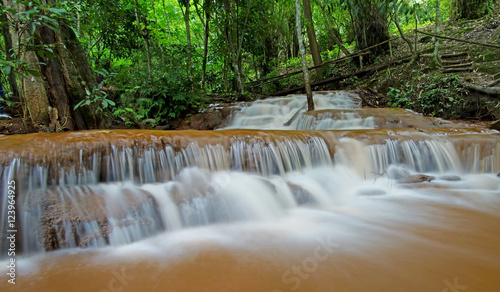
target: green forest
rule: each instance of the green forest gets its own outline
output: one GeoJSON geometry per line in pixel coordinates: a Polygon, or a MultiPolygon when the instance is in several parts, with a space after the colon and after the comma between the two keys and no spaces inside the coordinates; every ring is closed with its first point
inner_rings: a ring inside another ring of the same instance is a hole
{"type": "MultiPolygon", "coordinates": [[[[432,36],[447,36],[447,23],[455,23],[464,35],[474,28],[462,27],[480,18],[495,37],[477,42],[498,45],[491,47],[469,46],[468,50],[489,62],[499,60],[498,1],[486,0],[298,0],[109,0],[57,1],[51,0],[3,1],[0,5],[2,33],[0,60],[3,110],[13,117],[21,119],[25,132],[41,131],[50,132],[74,130],[111,128],[113,120],[119,120],[129,127],[150,128],[198,113],[212,103],[251,100],[306,84],[326,80],[383,64],[400,65],[376,81],[384,83],[377,94],[383,94],[386,98],[372,101],[382,106],[407,107],[429,115],[453,118],[458,114],[453,105],[466,103],[459,97],[469,89],[457,75],[421,75],[428,71],[444,67],[437,54],[441,39],[432,36]],[[424,91],[425,102],[410,102],[411,93],[419,92],[419,99],[424,91]],[[398,69],[413,75],[395,78],[398,69]],[[290,74],[301,71],[309,74],[290,74]],[[424,29],[429,35],[419,34],[424,29]]],[[[343,86],[350,89],[369,88],[375,85],[359,80],[364,76],[355,74],[343,80],[343,86]]],[[[493,79],[497,78],[498,66],[490,69],[493,79]]],[[[485,113],[484,118],[495,118],[485,113]]]]}

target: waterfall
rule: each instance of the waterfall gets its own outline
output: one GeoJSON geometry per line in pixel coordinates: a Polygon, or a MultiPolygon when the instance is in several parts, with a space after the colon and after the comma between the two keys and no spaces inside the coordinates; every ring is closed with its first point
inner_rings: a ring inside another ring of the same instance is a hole
{"type": "MultiPolygon", "coordinates": [[[[323,276],[334,274],[341,282],[348,278],[332,271],[352,269],[351,261],[364,268],[378,262],[377,253],[390,255],[388,262],[399,266],[397,252],[402,245],[416,263],[422,257],[429,259],[440,253],[451,261],[457,253],[462,267],[467,263],[497,272],[500,256],[483,245],[469,249],[468,242],[444,250],[450,243],[435,234],[449,232],[450,239],[461,240],[462,222],[470,230],[485,229],[476,235],[487,243],[498,239],[489,220],[497,219],[500,203],[500,137],[497,132],[480,128],[457,126],[404,111],[392,111],[392,117],[382,117],[382,110],[361,110],[359,100],[351,93],[337,92],[316,95],[318,112],[302,113],[306,98],[299,95],[254,102],[237,113],[228,128],[215,131],[176,131],[136,130],[92,131],[0,137],[0,200],[7,202],[9,181],[16,181],[16,204],[17,252],[27,266],[34,262],[43,265],[61,255],[77,262],[88,256],[96,263],[101,258],[151,263],[159,261],[163,266],[156,271],[165,278],[185,270],[169,270],[180,262],[190,269],[198,270],[191,263],[204,260],[221,268],[248,260],[250,267],[261,261],[266,265],[253,269],[254,276],[260,268],[277,278],[261,282],[272,283],[270,289],[288,290],[286,272],[297,261],[304,263],[318,247],[329,249],[324,243],[333,238],[336,243],[324,264],[332,269],[324,272],[323,276]],[[425,174],[424,182],[408,183],[406,178],[425,174]],[[277,272],[270,268],[269,258],[276,258],[277,272]],[[416,127],[402,128],[409,120],[416,127]],[[462,213],[469,221],[458,221],[462,213]],[[471,225],[476,216],[481,224],[471,225]],[[494,259],[482,265],[489,255],[494,259]]],[[[8,204],[1,204],[0,224],[2,234],[8,233],[8,204]]],[[[89,279],[85,289],[106,289],[98,286],[87,273],[89,279]]],[[[9,244],[5,236],[0,241],[0,250],[8,250],[9,244]]],[[[321,291],[310,287],[299,277],[307,291],[321,291]]],[[[103,264],[90,264],[99,271],[103,264]]],[[[4,252],[2,265],[9,258],[4,252]]],[[[179,276],[188,282],[189,275],[179,276]]],[[[142,276],[148,278],[154,270],[142,276]]],[[[257,291],[269,289],[258,286],[257,291]]],[[[376,273],[384,273],[386,266],[376,273]]]]}

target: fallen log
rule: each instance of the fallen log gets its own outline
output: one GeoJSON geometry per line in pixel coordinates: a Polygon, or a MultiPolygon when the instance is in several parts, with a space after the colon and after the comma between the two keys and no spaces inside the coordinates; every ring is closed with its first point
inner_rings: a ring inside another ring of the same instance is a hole
{"type": "Polygon", "coordinates": [[[459,64],[447,65],[446,64],[445,69],[455,68],[468,67],[472,66],[474,64],[471,62],[467,63],[459,64]]]}
{"type": "Polygon", "coordinates": [[[455,41],[473,44],[487,47],[500,48],[500,45],[482,43],[471,41],[460,39],[449,37],[441,36],[417,30],[417,32],[423,34],[431,36],[438,38],[446,39],[455,41]]]}
{"type": "Polygon", "coordinates": [[[460,52],[458,53],[454,53],[444,54],[439,57],[441,58],[453,58],[464,57],[468,57],[468,53],[464,52],[460,52]]]}
{"type": "Polygon", "coordinates": [[[495,80],[487,85],[487,87],[492,87],[496,85],[500,84],[500,79],[496,79],[498,80],[495,80]]]}
{"type": "MultiPolygon", "coordinates": [[[[346,79],[352,76],[356,76],[359,77],[367,75],[371,73],[379,71],[387,68],[391,66],[405,63],[410,61],[413,59],[410,57],[405,57],[398,60],[391,61],[374,67],[369,67],[365,69],[360,70],[354,73],[347,74],[327,79],[311,83],[311,87],[314,87],[328,84],[346,79]]],[[[297,92],[305,89],[305,85],[281,91],[271,94],[271,96],[278,96],[285,95],[297,92]]]]}
{"type": "Polygon", "coordinates": [[[449,68],[451,69],[446,69],[442,70],[442,73],[449,73],[464,72],[471,71],[474,69],[472,68],[449,68]]]}
{"type": "Polygon", "coordinates": [[[500,95],[500,88],[496,87],[487,87],[479,85],[468,83],[463,83],[466,88],[483,93],[490,95],[500,95]]]}

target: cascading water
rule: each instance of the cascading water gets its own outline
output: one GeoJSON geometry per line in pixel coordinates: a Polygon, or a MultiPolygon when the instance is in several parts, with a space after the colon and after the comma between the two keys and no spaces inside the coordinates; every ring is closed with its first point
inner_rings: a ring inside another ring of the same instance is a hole
{"type": "MultiPolygon", "coordinates": [[[[500,217],[500,136],[498,132],[472,128],[457,127],[440,120],[430,119],[405,111],[389,111],[360,109],[359,100],[350,92],[315,94],[317,112],[304,114],[305,96],[293,96],[256,102],[237,113],[227,129],[209,132],[131,131],[97,131],[0,137],[1,250],[8,251],[8,183],[16,182],[16,287],[7,283],[8,275],[0,285],[2,291],[290,291],[461,291],[463,287],[476,291],[495,291],[500,283],[497,276],[500,271],[500,217]],[[259,130],[239,130],[235,128],[255,128],[259,130]]],[[[1,266],[8,267],[11,257],[3,252],[1,266]]]]}

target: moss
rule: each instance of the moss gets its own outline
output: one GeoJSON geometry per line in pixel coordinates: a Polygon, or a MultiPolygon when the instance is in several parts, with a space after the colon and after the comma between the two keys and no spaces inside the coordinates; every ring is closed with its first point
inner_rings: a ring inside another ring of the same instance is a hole
{"type": "Polygon", "coordinates": [[[491,62],[489,63],[482,63],[477,66],[478,70],[481,72],[490,74],[494,74],[499,73],[500,69],[500,62],[491,63],[491,62]]]}
{"type": "Polygon", "coordinates": [[[500,60],[500,52],[496,52],[498,53],[489,53],[482,55],[479,56],[475,58],[475,61],[479,63],[488,62],[490,62],[500,60]]]}
{"type": "Polygon", "coordinates": [[[469,26],[471,27],[467,27],[463,29],[459,32],[459,35],[463,35],[462,36],[466,34],[474,29],[474,26],[469,26]]]}

